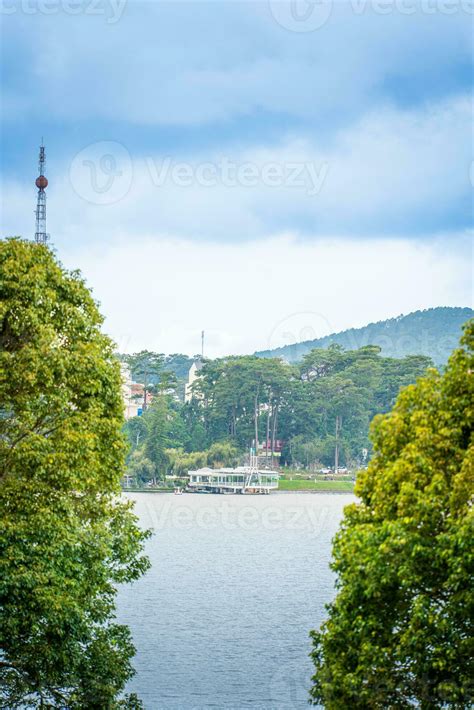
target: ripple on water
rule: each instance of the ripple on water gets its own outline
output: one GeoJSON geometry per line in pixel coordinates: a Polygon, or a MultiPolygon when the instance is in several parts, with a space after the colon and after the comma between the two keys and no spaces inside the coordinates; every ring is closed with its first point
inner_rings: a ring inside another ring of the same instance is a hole
{"type": "Polygon", "coordinates": [[[333,596],[334,579],[329,567],[332,540],[342,516],[344,506],[355,499],[352,495],[305,495],[293,494],[264,496],[164,495],[146,493],[129,495],[135,500],[141,526],[154,529],[154,534],[146,546],[153,567],[141,581],[120,590],[118,602],[118,619],[131,627],[137,649],[135,664],[137,673],[129,689],[138,692],[148,710],[198,710],[210,708],[269,710],[306,708],[311,674],[309,630],[318,626],[325,616],[325,605],[333,596]]]}

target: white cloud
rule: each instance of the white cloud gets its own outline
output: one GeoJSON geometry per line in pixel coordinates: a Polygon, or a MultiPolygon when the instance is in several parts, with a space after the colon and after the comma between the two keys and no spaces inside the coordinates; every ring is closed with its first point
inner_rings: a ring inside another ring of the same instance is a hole
{"type": "MultiPolygon", "coordinates": [[[[354,12],[349,2],[334,2],[330,20],[317,32],[291,32],[276,21],[270,2],[132,2],[128,2],[120,21],[108,24],[106,13],[70,15],[61,12],[5,15],[4,20],[16,62],[24,60],[30,83],[25,94],[29,102],[22,115],[35,115],[41,120],[46,111],[55,118],[75,122],[99,119],[129,121],[139,125],[193,125],[240,118],[259,110],[302,119],[352,115],[385,93],[387,79],[396,83],[416,79],[419,94],[430,89],[427,77],[435,73],[438,87],[462,57],[469,62],[470,42],[469,15],[465,12],[405,15],[394,10],[387,15],[374,13],[369,1],[363,13],[354,12]]],[[[280,2],[278,6],[291,12],[291,3],[280,2]]],[[[7,112],[16,121],[17,113],[7,112]]]]}
{"type": "Polygon", "coordinates": [[[70,250],[63,259],[66,266],[81,268],[106,317],[105,328],[117,342],[120,349],[132,352],[144,348],[167,352],[197,353],[200,348],[200,330],[206,330],[206,351],[209,356],[250,352],[302,340],[423,308],[441,305],[470,305],[472,280],[468,238],[447,234],[440,240],[422,244],[401,240],[361,240],[327,239],[313,244],[303,243],[288,235],[252,242],[246,246],[202,244],[161,236],[83,250],[70,250]],[[449,240],[459,248],[449,251],[449,240]]]}
{"type": "MultiPolygon", "coordinates": [[[[471,111],[463,68],[469,64],[472,37],[465,13],[406,16],[393,12],[388,16],[350,12],[348,3],[334,3],[329,21],[317,32],[290,32],[273,18],[270,3],[172,3],[128,2],[120,21],[110,24],[105,16],[55,14],[5,15],[5,55],[13,83],[5,85],[3,112],[8,142],[17,135],[12,129],[45,125],[52,133],[48,149],[48,226],[59,254],[71,268],[81,265],[107,316],[107,327],[123,349],[198,350],[200,329],[206,329],[208,354],[254,351],[434,305],[467,305],[472,293],[471,257],[466,236],[446,232],[443,226],[465,224],[469,181],[471,111]],[[254,186],[194,183],[184,188],[172,180],[157,187],[150,172],[149,160],[159,164],[168,156],[197,170],[204,163],[229,160],[238,166],[255,165],[261,177],[254,186]],[[284,171],[294,162],[326,175],[320,190],[315,193],[313,178],[306,168],[302,186],[264,184],[261,171],[272,162],[284,171]],[[74,153],[81,140],[121,141],[127,135],[136,148],[126,145],[102,164],[99,145],[74,163],[74,153]],[[112,191],[102,190],[112,176],[112,191]]],[[[30,236],[34,233],[35,174],[26,182],[11,182],[5,165],[0,203],[3,233],[30,236]]]]}
{"type": "MultiPolygon", "coordinates": [[[[264,237],[287,228],[311,235],[338,234],[392,234],[440,231],[453,220],[457,225],[466,219],[466,207],[472,188],[469,178],[472,109],[470,97],[460,96],[415,110],[403,111],[388,107],[368,114],[347,129],[339,131],[331,143],[323,147],[310,138],[288,136],[277,144],[227,151],[208,151],[145,155],[130,154],[120,143],[100,142],[91,146],[68,164],[49,164],[50,185],[48,189],[50,229],[60,245],[76,241],[114,240],[119,231],[136,236],[159,232],[201,240],[238,241],[264,237]],[[185,162],[190,173],[189,185],[176,177],[177,164],[185,162]],[[248,181],[244,166],[254,167],[256,178],[248,181]],[[232,164],[232,174],[226,176],[223,164],[232,164]],[[270,166],[276,166],[278,174],[275,181],[270,166]],[[300,171],[293,185],[295,164],[300,171]],[[209,185],[209,169],[213,177],[209,185]]],[[[6,182],[2,195],[5,229],[11,233],[23,228],[19,222],[20,204],[23,199],[26,234],[31,231],[30,209],[34,199],[34,185],[23,186],[6,182]]]]}

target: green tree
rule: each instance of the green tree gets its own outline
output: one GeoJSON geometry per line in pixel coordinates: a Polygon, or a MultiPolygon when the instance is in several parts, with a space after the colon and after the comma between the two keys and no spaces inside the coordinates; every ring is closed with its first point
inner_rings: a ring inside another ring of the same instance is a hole
{"type": "Polygon", "coordinates": [[[130,445],[131,452],[140,447],[141,443],[145,440],[147,433],[146,417],[142,416],[136,416],[127,420],[124,427],[124,431],[130,445]]]}
{"type": "Polygon", "coordinates": [[[360,465],[364,459],[363,451],[370,450],[368,436],[369,424],[375,414],[389,411],[401,387],[413,382],[425,372],[431,361],[425,357],[408,357],[401,360],[381,357],[379,346],[366,346],[354,351],[344,351],[340,346],[332,345],[326,350],[315,350],[305,357],[299,369],[300,381],[292,381],[279,417],[281,437],[289,443],[284,452],[285,459],[294,464],[293,454],[300,450],[301,442],[310,443],[317,438],[322,444],[321,461],[327,465],[335,465],[335,447],[330,445],[335,439],[336,421],[339,421],[338,434],[339,464],[360,465]]]}
{"type": "Polygon", "coordinates": [[[170,431],[173,414],[170,410],[168,399],[165,395],[155,397],[146,415],[147,434],[144,449],[145,456],[150,460],[154,468],[154,474],[153,478],[163,480],[166,474],[166,469],[169,461],[166,451],[171,445],[174,442],[170,436],[170,431]]]}
{"type": "Polygon", "coordinates": [[[185,441],[185,448],[188,452],[201,451],[206,448],[208,442],[202,408],[197,400],[193,398],[190,402],[186,403],[180,408],[179,413],[186,434],[185,441]]]}
{"type": "Polygon", "coordinates": [[[144,350],[132,355],[124,355],[120,357],[129,365],[133,379],[137,382],[144,384],[143,399],[143,404],[142,406],[144,411],[148,408],[149,404],[148,394],[155,391],[156,386],[163,374],[164,362],[165,358],[163,354],[159,354],[149,351],[144,350]]]}
{"type": "Polygon", "coordinates": [[[175,395],[178,387],[178,381],[176,376],[174,372],[170,371],[163,371],[158,382],[155,386],[155,391],[161,395],[166,394],[171,395],[175,395]]]}
{"type": "Polygon", "coordinates": [[[242,451],[247,450],[253,441],[268,442],[265,451],[267,460],[272,458],[277,437],[285,442],[281,459],[294,465],[299,461],[292,456],[304,444],[319,442],[322,463],[335,465],[336,423],[339,465],[359,466],[365,459],[365,452],[370,450],[368,436],[369,424],[374,415],[390,409],[401,387],[414,381],[425,372],[431,361],[423,356],[412,356],[399,360],[382,357],[380,347],[369,345],[353,351],[346,351],[340,346],[332,344],[327,350],[315,350],[306,356],[300,366],[291,366],[276,358],[260,358],[253,356],[229,357],[205,362],[194,385],[197,396],[184,412],[188,440],[181,438],[187,450],[199,450],[221,440],[229,440],[242,451]]]}
{"type": "Polygon", "coordinates": [[[207,452],[207,464],[214,468],[223,467],[232,467],[236,465],[238,461],[238,451],[229,441],[220,441],[213,443],[207,452]]]}
{"type": "Polygon", "coordinates": [[[47,247],[13,238],[0,243],[0,513],[0,701],[3,707],[131,708],[141,706],[135,697],[119,698],[133,672],[131,661],[134,651],[128,629],[114,622],[116,585],[134,580],[144,572],[148,563],[141,555],[145,534],[139,531],[129,506],[119,501],[120,480],[124,470],[123,408],[119,365],[113,354],[112,342],[100,332],[102,319],[93,300],[78,273],[64,272],[47,247]]]}
{"type": "Polygon", "coordinates": [[[131,476],[135,478],[137,484],[141,485],[154,479],[156,473],[154,464],[145,456],[143,449],[136,449],[130,456],[128,462],[127,473],[131,476]]]}
{"type": "Polygon", "coordinates": [[[265,439],[266,431],[273,442],[277,435],[277,416],[285,401],[285,397],[293,370],[278,359],[264,359],[253,356],[239,356],[205,362],[195,386],[196,391],[200,396],[197,405],[196,413],[203,417],[206,432],[211,442],[229,438],[238,446],[247,449],[252,441],[265,439]]]}
{"type": "Polygon", "coordinates": [[[473,440],[474,412],[474,320],[467,323],[460,347],[452,356],[443,377],[434,371],[401,392],[391,413],[376,418],[372,431],[375,455],[367,470],[360,475],[355,489],[361,501],[346,508],[344,520],[334,543],[332,567],[338,576],[336,598],[329,608],[329,617],[320,630],[313,632],[315,673],[311,699],[331,710],[350,708],[409,708],[415,706],[428,710],[443,708],[467,708],[472,706],[474,596],[471,589],[474,560],[472,545],[474,452],[473,440]]]}
{"type": "Polygon", "coordinates": [[[193,470],[201,468],[207,465],[207,452],[198,452],[186,453],[180,448],[176,448],[172,449],[168,449],[166,452],[169,462],[169,470],[173,475],[182,476],[186,476],[189,470],[193,470]]]}

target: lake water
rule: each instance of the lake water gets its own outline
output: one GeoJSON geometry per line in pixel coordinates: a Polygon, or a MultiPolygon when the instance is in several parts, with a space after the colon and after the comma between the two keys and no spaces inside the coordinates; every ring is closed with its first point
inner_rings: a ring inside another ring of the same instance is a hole
{"type": "Polygon", "coordinates": [[[153,567],[141,580],[120,590],[118,619],[131,627],[137,652],[134,663],[137,673],[129,688],[140,695],[147,710],[207,709],[211,708],[271,710],[307,708],[311,673],[309,630],[319,626],[325,615],[325,605],[334,595],[334,578],[329,568],[331,542],[342,516],[344,506],[355,500],[352,495],[296,494],[275,494],[268,496],[231,496],[185,494],[178,496],[144,493],[129,495],[135,502],[141,525],[155,531],[146,548],[153,567]]]}

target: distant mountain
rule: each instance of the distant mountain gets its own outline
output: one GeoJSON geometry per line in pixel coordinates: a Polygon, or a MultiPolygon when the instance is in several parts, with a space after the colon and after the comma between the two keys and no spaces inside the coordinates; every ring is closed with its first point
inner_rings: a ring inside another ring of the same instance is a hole
{"type": "Polygon", "coordinates": [[[474,312],[471,308],[451,307],[437,307],[370,324],[364,327],[350,329],[313,340],[287,345],[271,350],[260,351],[254,354],[261,357],[280,357],[291,363],[300,361],[305,354],[315,348],[326,348],[332,343],[336,343],[348,350],[353,350],[369,344],[379,345],[384,355],[398,358],[414,354],[429,355],[437,366],[444,365],[452,351],[457,345],[465,322],[474,316],[474,312]]]}

